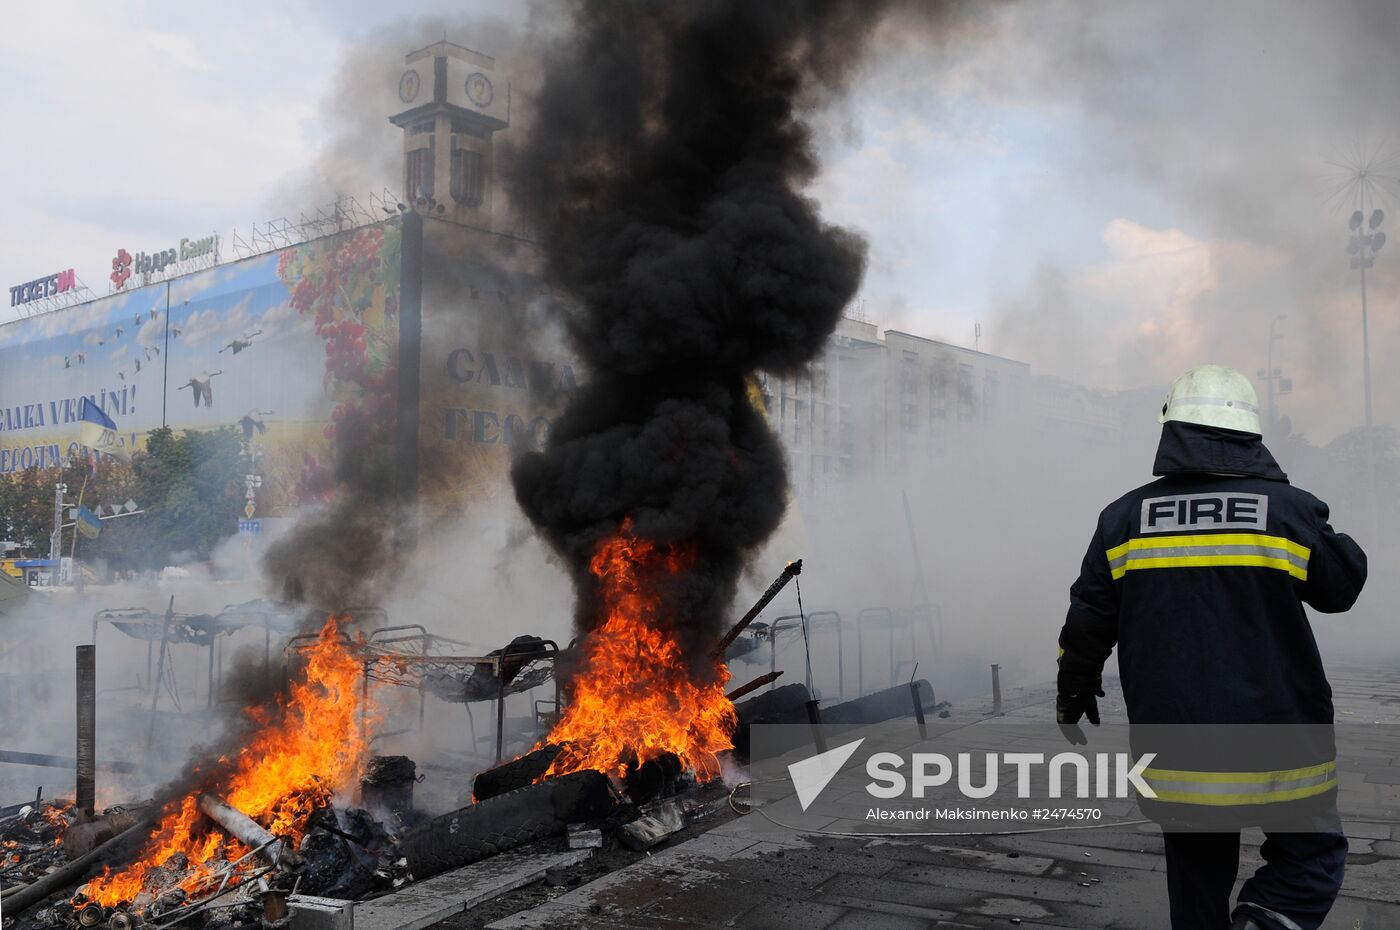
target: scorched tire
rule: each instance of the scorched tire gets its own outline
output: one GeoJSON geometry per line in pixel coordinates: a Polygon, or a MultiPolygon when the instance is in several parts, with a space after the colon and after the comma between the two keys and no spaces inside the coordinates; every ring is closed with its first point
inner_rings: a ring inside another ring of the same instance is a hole
{"type": "Polygon", "coordinates": [[[399,844],[414,879],[421,879],[470,864],[527,843],[565,832],[566,821],[556,813],[554,794],[557,788],[578,787],[572,783],[604,777],[595,772],[580,772],[508,792],[436,818],[410,832],[399,844]]]}

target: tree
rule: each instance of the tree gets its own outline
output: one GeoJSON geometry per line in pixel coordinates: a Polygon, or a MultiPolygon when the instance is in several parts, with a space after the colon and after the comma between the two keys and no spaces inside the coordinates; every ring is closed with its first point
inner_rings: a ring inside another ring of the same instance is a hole
{"type": "Polygon", "coordinates": [[[15,542],[31,554],[48,554],[49,540],[53,525],[54,485],[59,480],[52,471],[40,471],[37,467],[5,476],[0,482],[0,536],[15,542]]]}
{"type": "Polygon", "coordinates": [[[243,504],[243,469],[239,459],[239,438],[232,428],[203,431],[186,431],[178,435],[166,427],[150,432],[144,452],[133,459],[135,497],[148,511],[143,517],[131,518],[129,533],[113,533],[103,553],[114,568],[158,568],[177,560],[207,559],[218,544],[236,531],[243,504]]]}
{"type": "MultiPolygon", "coordinates": [[[[67,499],[74,502],[81,491],[87,509],[135,500],[146,513],[104,521],[98,539],[79,539],[77,553],[80,561],[105,560],[113,570],[158,569],[173,562],[209,558],[216,545],[235,532],[243,506],[243,467],[239,457],[240,442],[236,430],[186,431],[178,435],[166,427],[150,432],[143,450],[134,453],[130,466],[112,460],[99,463],[83,489],[87,459],[79,455],[65,469],[40,471],[37,467],[0,479],[0,524],[9,536],[34,554],[47,555],[53,522],[54,487],[60,480],[68,485],[67,499]]],[[[72,553],[74,528],[63,530],[62,554],[72,553]]],[[[72,523],[65,508],[64,523],[72,523]]]]}
{"type": "MultiPolygon", "coordinates": [[[[1335,474],[1334,509],[1345,506],[1350,513],[1361,514],[1369,511],[1369,484],[1367,472],[1367,456],[1366,427],[1357,427],[1333,439],[1325,448],[1335,474]]],[[[1382,539],[1378,542],[1394,542],[1396,521],[1400,516],[1400,435],[1393,427],[1374,427],[1372,433],[1374,441],[1375,483],[1377,522],[1382,539]]]]}

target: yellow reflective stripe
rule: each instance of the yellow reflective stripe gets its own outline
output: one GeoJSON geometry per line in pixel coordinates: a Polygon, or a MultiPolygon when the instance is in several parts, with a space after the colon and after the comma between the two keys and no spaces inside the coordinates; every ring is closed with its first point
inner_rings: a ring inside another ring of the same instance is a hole
{"type": "Polygon", "coordinates": [[[1309,548],[1284,537],[1242,533],[1222,533],[1134,538],[1106,551],[1112,579],[1121,579],[1128,570],[1139,569],[1196,567],[1262,567],[1285,571],[1299,580],[1307,580],[1307,565],[1311,552],[1309,548]],[[1220,549],[1229,547],[1256,549],[1252,552],[1221,553],[1220,549]],[[1151,551],[1165,551],[1171,553],[1152,557],[1151,551]],[[1191,549],[1201,550],[1198,555],[1182,551],[1191,549]],[[1271,555],[1257,550],[1271,550],[1271,555]]]}
{"type": "Polygon", "coordinates": [[[1310,558],[1310,549],[1284,537],[1259,534],[1223,533],[1213,534],[1139,537],[1130,540],[1121,547],[1132,550],[1184,546],[1201,546],[1205,547],[1251,545],[1283,549],[1303,559],[1310,558]]]}
{"type": "Polygon", "coordinates": [[[1176,791],[1160,791],[1153,789],[1157,796],[1156,800],[1205,806],[1228,806],[1279,803],[1315,796],[1337,788],[1338,782],[1337,777],[1333,777],[1319,784],[1293,789],[1270,792],[1255,792],[1236,794],[1210,794],[1176,791]]]}
{"type": "Polygon", "coordinates": [[[1226,556],[1197,556],[1129,559],[1121,571],[1141,569],[1192,567],[1264,567],[1285,571],[1302,581],[1307,579],[1307,570],[1297,566],[1289,560],[1255,555],[1230,555],[1226,556]]]}
{"type": "Polygon", "coordinates": [[[1254,805],[1287,802],[1321,794],[1336,787],[1338,783],[1335,759],[1327,762],[1295,769],[1257,772],[1208,772],[1146,768],[1142,771],[1144,779],[1158,800],[1175,803],[1210,806],[1254,805]]]}
{"type": "Polygon", "coordinates": [[[1151,768],[1145,768],[1142,773],[1145,779],[1152,779],[1209,784],[1214,783],[1262,783],[1297,780],[1332,773],[1337,768],[1334,760],[1302,768],[1288,770],[1257,772],[1202,772],[1183,770],[1170,770],[1151,768]]]}

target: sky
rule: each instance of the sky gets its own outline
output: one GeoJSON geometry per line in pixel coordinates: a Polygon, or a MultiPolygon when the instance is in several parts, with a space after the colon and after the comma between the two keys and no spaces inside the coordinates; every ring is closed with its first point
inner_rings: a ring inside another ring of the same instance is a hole
{"type": "MultiPolygon", "coordinates": [[[[880,324],[970,346],[980,324],[980,348],[1030,362],[1036,372],[1115,390],[1164,385],[1190,364],[1221,361],[1253,374],[1264,365],[1275,320],[1274,362],[1295,385],[1279,407],[1305,435],[1322,442],[1358,424],[1361,410],[1359,295],[1345,252],[1349,200],[1335,196],[1342,165],[1377,153],[1382,172],[1400,176],[1398,121],[1380,97],[1400,82],[1394,50],[1400,24],[1392,4],[1362,0],[1324,5],[1048,2],[957,4],[935,22],[932,3],[917,3],[885,22],[851,89],[816,117],[824,171],[810,188],[831,220],[863,230],[870,244],[869,268],[855,313],[880,324]]],[[[96,294],[106,294],[110,258],[117,248],[151,251],[214,231],[229,258],[233,231],[321,206],[339,191],[361,197],[398,183],[398,133],[387,121],[403,53],[443,37],[497,56],[526,89],[533,66],[517,39],[531,8],[520,2],[340,3],[294,1],[219,6],[151,3],[28,4],[11,11],[0,39],[0,117],[7,129],[0,153],[5,205],[0,277],[7,287],[71,267],[96,294]]],[[[1400,420],[1400,374],[1384,362],[1400,350],[1400,251],[1382,252],[1369,282],[1377,420],[1400,420]]],[[[1393,208],[1400,185],[1380,186],[1393,208]]]]}

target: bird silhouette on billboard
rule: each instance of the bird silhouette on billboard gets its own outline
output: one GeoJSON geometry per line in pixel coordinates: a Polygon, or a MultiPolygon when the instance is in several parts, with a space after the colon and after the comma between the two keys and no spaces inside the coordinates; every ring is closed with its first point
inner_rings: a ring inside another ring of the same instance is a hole
{"type": "Polygon", "coordinates": [[[231,349],[234,356],[253,345],[252,338],[262,333],[261,329],[250,333],[245,333],[241,339],[236,338],[217,351],[221,354],[226,350],[231,349]]]}
{"type": "Polygon", "coordinates": [[[192,390],[193,403],[196,408],[201,407],[201,400],[204,406],[212,407],[213,398],[211,381],[215,377],[223,373],[219,370],[212,373],[202,372],[200,376],[190,378],[186,383],[179,386],[177,390],[188,388],[192,390]]]}
{"type": "Polygon", "coordinates": [[[266,424],[262,417],[269,416],[274,412],[252,409],[238,421],[243,433],[244,444],[251,443],[255,429],[260,434],[264,434],[268,431],[266,424]]]}

